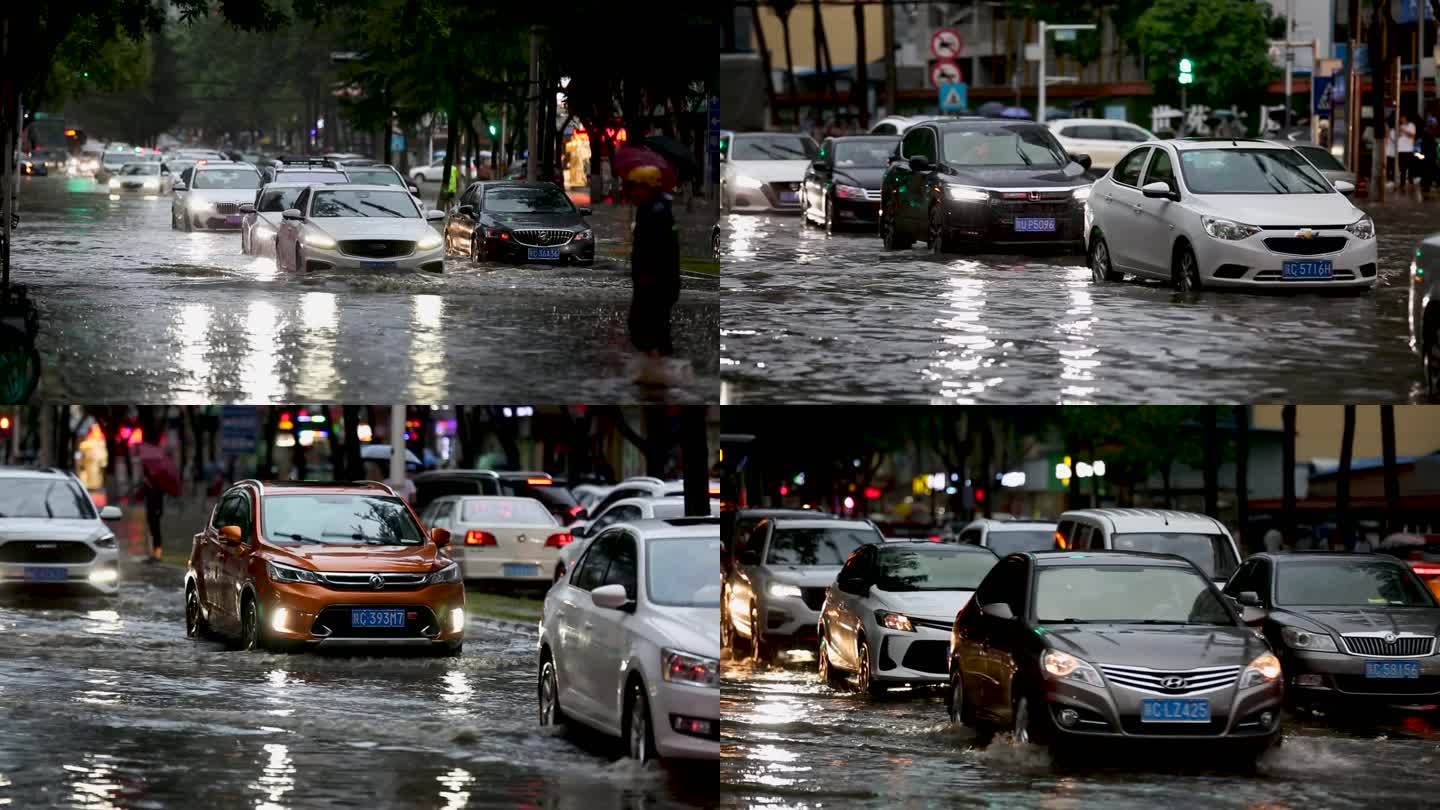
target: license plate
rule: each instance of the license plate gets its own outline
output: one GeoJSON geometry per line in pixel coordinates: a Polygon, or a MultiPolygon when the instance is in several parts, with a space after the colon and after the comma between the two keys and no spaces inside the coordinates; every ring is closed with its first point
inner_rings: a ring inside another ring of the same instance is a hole
{"type": "Polygon", "coordinates": [[[1210,709],[1208,699],[1143,699],[1141,722],[1184,723],[1201,723],[1210,721],[1210,709]]]}
{"type": "Polygon", "coordinates": [[[1332,261],[1327,260],[1305,261],[1282,261],[1282,279],[1331,279],[1333,274],[1332,261]]]}
{"type": "Polygon", "coordinates": [[[549,248],[529,248],[527,252],[528,258],[532,260],[541,259],[560,259],[560,248],[555,247],[549,248]]]}
{"type": "Polygon", "coordinates": [[[1052,233],[1056,231],[1056,220],[1052,217],[1017,217],[1015,221],[1015,231],[1027,233],[1043,232],[1052,233]]]}
{"type": "Polygon", "coordinates": [[[363,628],[403,628],[405,624],[405,609],[352,609],[351,623],[352,627],[363,628]]]}
{"type": "Polygon", "coordinates": [[[539,564],[511,563],[506,563],[502,565],[502,575],[508,577],[533,577],[539,575],[539,564]]]}
{"type": "Polygon", "coordinates": [[[779,200],[783,203],[797,203],[799,200],[798,192],[792,191],[781,191],[779,194],[779,200]]]}
{"type": "Polygon", "coordinates": [[[61,567],[27,567],[23,569],[24,580],[42,582],[65,581],[68,575],[68,569],[61,567]]]}
{"type": "Polygon", "coordinates": [[[240,215],[232,215],[226,217],[225,224],[230,225],[240,225],[242,218],[240,215]]]}
{"type": "Polygon", "coordinates": [[[1420,678],[1419,661],[1386,661],[1366,660],[1365,665],[1365,674],[1366,678],[1387,679],[1416,679],[1420,678]]]}
{"type": "Polygon", "coordinates": [[[392,261],[361,261],[362,268],[378,270],[395,269],[398,263],[392,261]]]}

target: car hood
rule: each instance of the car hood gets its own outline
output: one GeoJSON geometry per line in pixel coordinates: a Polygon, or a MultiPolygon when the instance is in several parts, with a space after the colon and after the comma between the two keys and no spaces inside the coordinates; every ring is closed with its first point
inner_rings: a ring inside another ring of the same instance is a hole
{"type": "Polygon", "coordinates": [[[434,230],[425,219],[416,218],[327,217],[322,219],[311,219],[306,221],[307,225],[322,231],[339,240],[356,239],[379,239],[416,240],[434,230]]]}
{"type": "Polygon", "coordinates": [[[224,202],[235,203],[253,203],[256,193],[254,189],[187,189],[184,193],[186,200],[201,200],[218,203],[224,202]]]}
{"type": "Polygon", "coordinates": [[[812,162],[806,160],[768,161],[731,161],[732,172],[737,176],[747,176],[765,182],[801,182],[812,162]]]}
{"type": "Polygon", "coordinates": [[[762,571],[773,581],[786,583],[804,587],[827,587],[836,580],[842,566],[805,566],[783,565],[765,565],[762,571]]]}
{"type": "Polygon", "coordinates": [[[649,618],[649,625],[660,637],[657,645],[716,659],[720,658],[720,643],[718,629],[720,625],[720,612],[718,607],[709,608],[658,606],[649,618]]]}
{"type": "Polygon", "coordinates": [[[374,546],[340,547],[303,546],[283,549],[283,553],[274,554],[276,561],[326,572],[381,572],[418,573],[432,571],[442,559],[432,543],[413,546],[374,546]]]}
{"type": "Polygon", "coordinates": [[[867,189],[876,190],[881,188],[886,169],[883,167],[871,168],[835,169],[834,176],[836,181],[845,184],[867,189]]]}
{"type": "Polygon", "coordinates": [[[25,518],[0,518],[0,542],[15,540],[89,541],[110,533],[109,529],[94,519],[71,519],[25,518]]]}
{"type": "Polygon", "coordinates": [[[502,213],[487,212],[485,216],[498,225],[510,229],[558,229],[579,230],[585,227],[584,221],[577,212],[544,214],[502,213]]]}
{"type": "Polygon", "coordinates": [[[1412,633],[1423,635],[1438,635],[1440,630],[1440,608],[1368,607],[1358,606],[1317,608],[1291,607],[1273,610],[1270,618],[1281,623],[1341,634],[1376,632],[1412,633]]]}
{"type": "Polygon", "coordinates": [[[871,591],[883,606],[891,610],[913,616],[950,622],[954,620],[958,612],[968,604],[974,592],[970,590],[889,592],[876,588],[871,591]]]}
{"type": "Polygon", "coordinates": [[[1259,194],[1217,195],[1191,195],[1187,197],[1200,212],[1251,225],[1285,225],[1290,226],[1345,225],[1360,219],[1364,214],[1343,195],[1337,193],[1275,195],[1259,194]]]}
{"type": "Polygon", "coordinates": [[[944,180],[949,183],[974,186],[991,189],[1019,188],[1028,189],[1067,189],[1088,186],[1094,182],[1086,177],[1078,164],[1068,162],[1064,167],[1040,169],[1018,168],[1013,167],[994,169],[975,168],[957,169],[951,174],[943,175],[944,180]]]}
{"type": "Polygon", "coordinates": [[[1047,625],[1043,636],[1054,649],[1070,653],[1090,663],[1140,667],[1165,670],[1180,670],[1220,666],[1243,666],[1268,650],[1267,644],[1248,628],[1232,626],[1185,626],[1163,625],[1151,626],[1098,624],[1094,625],[1047,625]]]}

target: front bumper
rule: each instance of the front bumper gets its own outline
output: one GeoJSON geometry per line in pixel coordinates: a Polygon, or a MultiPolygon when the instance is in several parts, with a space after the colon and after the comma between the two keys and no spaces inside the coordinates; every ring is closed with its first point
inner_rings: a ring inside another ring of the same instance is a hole
{"type": "Polygon", "coordinates": [[[1130,688],[1107,681],[1108,686],[1098,687],[1069,679],[1045,678],[1042,697],[1058,740],[1079,740],[1095,738],[1211,742],[1261,743],[1279,734],[1283,687],[1280,679],[1249,688],[1239,688],[1236,684],[1202,692],[1173,695],[1153,693],[1130,688]],[[1206,722],[1157,723],[1141,721],[1142,700],[1168,697],[1205,698],[1210,701],[1210,720],[1206,722]],[[1065,708],[1075,709],[1079,715],[1078,723],[1068,729],[1059,722],[1058,713],[1065,708]],[[1260,715],[1268,712],[1272,717],[1268,727],[1261,724],[1260,715]]]}
{"type": "Polygon", "coordinates": [[[442,245],[426,250],[415,250],[405,256],[376,258],[350,255],[343,253],[338,249],[324,249],[302,244],[300,251],[301,269],[308,271],[338,269],[342,270],[385,271],[389,270],[438,272],[443,270],[444,249],[442,245]]]}
{"type": "Polygon", "coordinates": [[[463,583],[434,584],[415,589],[369,590],[338,590],[310,583],[278,583],[266,581],[259,584],[260,618],[269,637],[278,643],[311,644],[328,648],[339,647],[428,647],[439,644],[450,645],[463,640],[465,595],[463,583]],[[349,608],[388,608],[407,609],[407,619],[405,628],[354,628],[349,626],[349,608]],[[459,627],[454,624],[452,611],[458,608],[462,611],[459,627]],[[277,627],[276,610],[286,609],[277,627]]]}
{"type": "Polygon", "coordinates": [[[104,595],[114,595],[119,591],[118,556],[114,550],[100,550],[92,561],[81,563],[22,562],[0,563],[0,586],[30,590],[57,588],[104,595]],[[27,575],[27,569],[44,569],[37,579],[27,575]]]}
{"type": "Polygon", "coordinates": [[[779,643],[787,639],[798,645],[816,646],[818,640],[817,628],[820,612],[818,608],[811,608],[802,597],[778,597],[768,594],[759,604],[759,619],[764,637],[779,643]]]}
{"type": "Polygon", "coordinates": [[[131,185],[123,183],[116,187],[108,187],[109,193],[114,194],[136,194],[152,196],[157,196],[162,193],[159,186],[147,187],[142,184],[131,185]]]}
{"type": "Polygon", "coordinates": [[[719,689],[672,683],[662,680],[658,686],[651,689],[649,697],[656,748],[662,757],[689,759],[718,759],[720,734],[719,689]],[[677,719],[689,731],[676,731],[677,719]],[[693,729],[693,721],[699,721],[703,729],[693,729]]]}
{"type": "Polygon", "coordinates": [[[1367,657],[1348,654],[1287,650],[1281,666],[1288,686],[1295,698],[1317,700],[1328,699],[1345,702],[1387,704],[1402,703],[1440,703],[1440,655],[1412,658],[1367,657]],[[1373,679],[1365,676],[1366,660],[1387,661],[1416,661],[1419,665],[1420,678],[1373,679]]]}
{"type": "Polygon", "coordinates": [[[1343,247],[1337,251],[1313,255],[1304,255],[1277,252],[1267,247],[1264,240],[1289,237],[1292,232],[1267,230],[1241,240],[1221,240],[1210,237],[1201,231],[1192,241],[1204,286],[1258,289],[1352,289],[1373,287],[1378,279],[1377,239],[1359,240],[1343,230],[1316,231],[1317,238],[1342,237],[1346,239],[1343,247]],[[1332,264],[1333,278],[1326,280],[1287,280],[1282,278],[1283,261],[1329,260],[1332,264]]]}
{"type": "Polygon", "coordinates": [[[881,202],[879,198],[862,200],[837,197],[833,199],[832,208],[837,226],[864,225],[878,226],[880,216],[881,202]]]}
{"type": "Polygon", "coordinates": [[[1078,253],[1084,252],[1084,205],[1068,199],[1028,202],[999,200],[992,191],[989,202],[946,200],[945,207],[947,236],[951,239],[979,246],[991,246],[1009,248],[1038,248],[1071,250],[1078,253]],[[1054,219],[1054,231],[1017,231],[1017,219],[1036,220],[1054,219]]]}
{"type": "Polygon", "coordinates": [[[799,212],[801,208],[800,194],[801,182],[767,182],[757,188],[753,185],[730,185],[731,210],[747,212],[799,212]]]}
{"type": "Polygon", "coordinates": [[[239,231],[242,226],[243,215],[237,211],[233,213],[223,212],[214,208],[197,208],[186,206],[185,215],[190,221],[193,230],[228,231],[239,231]]]}
{"type": "Polygon", "coordinates": [[[944,683],[948,681],[947,659],[951,632],[934,627],[917,624],[914,632],[893,631],[868,622],[871,626],[867,631],[870,647],[871,682],[920,683],[944,683]]]}
{"type": "Polygon", "coordinates": [[[592,262],[595,257],[595,242],[593,238],[581,240],[573,238],[563,245],[549,246],[526,245],[515,241],[513,237],[509,239],[500,239],[496,237],[486,237],[486,255],[494,260],[543,263],[592,262]],[[529,252],[532,248],[545,249],[546,247],[559,249],[559,259],[530,258],[529,252]]]}

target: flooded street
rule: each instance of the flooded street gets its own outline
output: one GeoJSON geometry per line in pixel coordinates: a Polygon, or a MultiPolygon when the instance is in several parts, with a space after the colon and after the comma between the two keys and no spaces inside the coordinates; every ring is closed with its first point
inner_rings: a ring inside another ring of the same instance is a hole
{"type": "MultiPolygon", "coordinates": [[[[675,353],[691,366],[691,378],[665,391],[645,390],[632,383],[627,366],[632,357],[626,325],[631,286],[627,262],[600,258],[593,267],[482,265],[451,257],[442,275],[315,273],[299,278],[277,273],[273,259],[242,256],[238,232],[184,234],[170,229],[170,196],[113,198],[90,178],[24,177],[20,194],[21,225],[12,250],[13,281],[26,286],[43,311],[38,346],[44,369],[38,396],[48,400],[167,401],[492,401],[505,400],[622,402],[658,398],[682,401],[713,401],[718,377],[718,283],[713,276],[688,272],[674,316],[675,353]]],[[[623,235],[596,226],[601,248],[623,235]]]]}
{"type": "Polygon", "coordinates": [[[284,655],[231,652],[216,642],[187,640],[184,633],[180,566],[125,567],[121,595],[113,600],[42,600],[9,595],[0,600],[0,727],[0,806],[142,808],[176,807],[253,808],[403,807],[408,808],[520,807],[543,808],[658,808],[714,805],[717,779],[715,766],[644,766],[613,758],[604,739],[547,732],[537,724],[534,627],[472,617],[462,658],[352,657],[303,653],[284,655]]]}
{"type": "Polygon", "coordinates": [[[1264,756],[1253,773],[1217,769],[1197,757],[1135,763],[1132,754],[1117,753],[1113,768],[1104,763],[1056,766],[1043,751],[1000,738],[986,748],[977,747],[972,731],[951,725],[939,692],[895,690],[879,702],[821,686],[812,661],[756,670],[749,661],[725,659],[723,673],[722,806],[889,808],[960,806],[1020,808],[1142,808],[1194,806],[1283,810],[1292,808],[1433,807],[1436,801],[1416,774],[1429,773],[1440,755],[1440,738],[1407,732],[1398,726],[1351,732],[1332,731],[1313,719],[1303,724],[1288,717],[1283,745],[1264,756]]]}
{"type": "Polygon", "coordinates": [[[1271,401],[1424,401],[1419,361],[1407,348],[1408,267],[1421,238],[1435,229],[1440,202],[1369,205],[1379,231],[1379,282],[1373,291],[1355,296],[1308,293],[1270,294],[1208,290],[1186,297],[1159,283],[1130,281],[1096,286],[1082,256],[930,255],[922,242],[908,251],[886,252],[875,234],[827,235],[792,216],[722,215],[722,402],[729,404],[779,402],[1054,403],[1197,403],[1271,401]]]}

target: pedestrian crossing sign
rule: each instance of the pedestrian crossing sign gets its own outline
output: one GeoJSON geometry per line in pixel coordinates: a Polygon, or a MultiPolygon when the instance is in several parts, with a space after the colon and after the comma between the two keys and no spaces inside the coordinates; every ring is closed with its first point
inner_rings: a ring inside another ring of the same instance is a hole
{"type": "Polygon", "coordinates": [[[941,84],[939,88],[939,104],[941,112],[958,112],[968,109],[968,85],[963,82],[941,84]]]}

